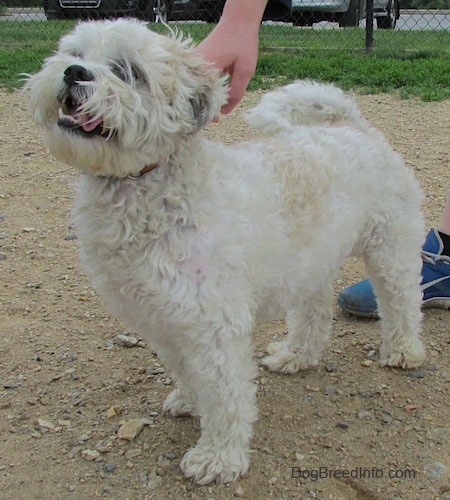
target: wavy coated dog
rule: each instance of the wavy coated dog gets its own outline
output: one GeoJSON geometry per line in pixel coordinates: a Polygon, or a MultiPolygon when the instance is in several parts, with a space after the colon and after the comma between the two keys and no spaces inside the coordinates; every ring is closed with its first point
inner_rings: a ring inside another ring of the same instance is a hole
{"type": "Polygon", "coordinates": [[[248,122],[262,133],[263,140],[229,146],[205,139],[199,131],[218,114],[227,97],[226,82],[219,72],[194,54],[191,42],[175,34],[162,37],[135,20],[83,22],[61,40],[59,49],[27,83],[34,120],[45,127],[52,154],[81,171],[74,212],[84,268],[109,310],[145,338],[177,380],[177,387],[165,400],[163,407],[171,415],[199,415],[202,429],[198,442],[184,456],[180,464],[185,475],[201,484],[233,481],[248,470],[252,425],[257,417],[255,384],[256,364],[252,357],[251,331],[256,321],[285,316],[289,333],[283,341],[269,345],[263,363],[269,370],[290,373],[317,366],[332,325],[333,282],[344,259],[351,254],[363,256],[378,298],[382,334],[380,365],[405,368],[418,367],[425,359],[420,336],[420,251],[424,236],[420,189],[413,175],[383,137],[362,118],[352,98],[333,86],[301,80],[264,96],[248,116],[248,122]]]}

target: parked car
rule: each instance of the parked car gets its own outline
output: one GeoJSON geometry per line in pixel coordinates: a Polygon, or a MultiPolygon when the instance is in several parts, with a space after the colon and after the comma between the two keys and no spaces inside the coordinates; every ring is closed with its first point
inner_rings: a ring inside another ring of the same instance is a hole
{"type": "MultiPolygon", "coordinates": [[[[88,18],[96,18],[126,16],[134,16],[152,22],[175,20],[200,20],[208,22],[217,22],[220,18],[225,0],[43,0],[44,11],[48,19],[83,17],[88,18]]],[[[291,22],[295,25],[304,26],[310,26],[317,22],[325,20],[339,22],[339,26],[357,26],[360,20],[366,17],[366,0],[270,0],[265,11],[264,20],[291,22]]],[[[374,6],[374,16],[377,21],[378,28],[394,28],[399,15],[399,0],[373,0],[374,6]]]]}
{"type": "MultiPolygon", "coordinates": [[[[291,22],[295,25],[304,26],[310,26],[317,22],[325,20],[339,22],[339,26],[357,26],[360,20],[366,17],[366,0],[269,0],[263,19],[284,22],[291,22]]],[[[195,19],[210,22],[218,22],[226,0],[174,0],[171,18],[176,20],[187,19],[195,19]]],[[[399,16],[399,0],[373,0],[374,17],[376,18],[378,28],[387,29],[395,28],[396,22],[399,16]]]]}
{"type": "Polygon", "coordinates": [[[47,19],[74,18],[100,18],[124,16],[132,16],[141,18],[151,22],[156,21],[162,21],[167,22],[170,18],[173,0],[43,0],[44,11],[47,19]]]}
{"type": "MultiPolygon", "coordinates": [[[[357,26],[360,20],[366,17],[366,0],[289,0],[293,24],[299,25],[312,25],[313,23],[325,20],[338,22],[341,27],[351,26],[357,26]]],[[[395,28],[396,22],[399,17],[399,0],[373,0],[373,13],[377,23],[377,27],[383,29],[391,29],[395,28]]]]}

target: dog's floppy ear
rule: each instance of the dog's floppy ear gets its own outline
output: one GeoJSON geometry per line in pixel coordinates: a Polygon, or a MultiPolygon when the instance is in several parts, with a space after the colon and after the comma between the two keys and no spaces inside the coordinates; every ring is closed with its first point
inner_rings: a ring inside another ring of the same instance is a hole
{"type": "Polygon", "coordinates": [[[200,128],[216,117],[220,112],[220,108],[227,102],[228,96],[228,90],[226,84],[226,77],[222,76],[218,70],[211,65],[194,56],[198,63],[190,67],[189,71],[195,83],[192,95],[189,100],[191,105],[193,117],[196,121],[198,128],[200,128]]]}
{"type": "Polygon", "coordinates": [[[211,106],[211,101],[206,93],[200,94],[200,93],[193,97],[189,101],[191,105],[193,116],[196,121],[198,129],[205,125],[215,117],[218,113],[214,113],[214,106],[211,106]]]}
{"type": "MultiPolygon", "coordinates": [[[[178,46],[181,50],[178,56],[177,80],[174,84],[172,100],[173,105],[180,110],[182,109],[184,114],[187,110],[186,103],[188,106],[190,115],[189,120],[194,129],[197,130],[212,120],[220,113],[220,108],[228,101],[228,89],[226,83],[227,77],[223,76],[220,71],[211,64],[206,62],[199,56],[193,52],[193,48],[189,40],[185,40],[178,46]]],[[[182,117],[179,118],[189,119],[186,116],[182,117]]]]}

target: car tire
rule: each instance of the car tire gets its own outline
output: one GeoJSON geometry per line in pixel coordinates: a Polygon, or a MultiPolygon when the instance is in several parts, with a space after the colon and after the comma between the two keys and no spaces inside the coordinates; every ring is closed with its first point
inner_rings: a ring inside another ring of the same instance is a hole
{"type": "Polygon", "coordinates": [[[48,21],[49,20],[53,20],[60,19],[64,18],[64,15],[59,5],[59,2],[54,0],[44,0],[43,5],[45,15],[48,21]]]}
{"type": "Polygon", "coordinates": [[[294,26],[313,26],[314,22],[314,16],[310,13],[303,13],[299,12],[299,13],[292,14],[292,22],[294,26]]]}
{"type": "Polygon", "coordinates": [[[144,17],[146,21],[153,22],[159,22],[166,23],[170,20],[171,10],[172,4],[170,0],[148,0],[145,5],[144,12],[144,17]]]}
{"type": "Polygon", "coordinates": [[[387,16],[377,17],[376,19],[378,29],[395,29],[398,15],[398,0],[390,0],[387,7],[387,16]]]}
{"type": "Polygon", "coordinates": [[[359,25],[359,14],[358,10],[359,0],[351,0],[349,6],[348,11],[343,14],[339,21],[339,27],[354,27],[359,25]]]}
{"type": "Polygon", "coordinates": [[[198,19],[205,22],[210,23],[216,23],[220,20],[225,2],[225,0],[215,1],[206,1],[205,0],[197,2],[198,15],[198,19]]]}

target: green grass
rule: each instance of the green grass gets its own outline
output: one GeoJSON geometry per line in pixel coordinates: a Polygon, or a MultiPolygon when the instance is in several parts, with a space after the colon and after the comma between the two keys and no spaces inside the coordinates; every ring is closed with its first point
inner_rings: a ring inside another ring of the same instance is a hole
{"type": "MultiPolygon", "coordinates": [[[[340,48],[360,50],[365,48],[365,40],[366,34],[364,28],[328,29],[296,28],[286,25],[261,25],[261,48],[307,48],[311,49],[340,48]]],[[[402,52],[416,50],[450,53],[450,33],[446,31],[402,31],[380,30],[374,29],[374,47],[378,51],[402,52]]]]}
{"type": "MultiPolygon", "coordinates": [[[[325,30],[263,25],[261,29],[260,55],[257,71],[250,85],[250,89],[266,89],[300,78],[307,78],[333,82],[345,89],[353,89],[366,93],[394,92],[403,97],[417,96],[426,101],[450,98],[450,35],[449,31],[431,32],[406,32],[383,30],[375,30],[374,50],[365,52],[365,31],[359,28],[325,30]]],[[[21,85],[20,73],[32,73],[38,70],[44,58],[53,52],[61,35],[70,30],[74,23],[70,21],[36,22],[12,22],[0,21],[0,86],[12,91],[21,85]]],[[[179,26],[185,33],[189,33],[195,41],[200,41],[213,27],[205,24],[184,24],[179,26]]],[[[156,24],[155,29],[164,30],[162,26],[156,24]]]]}
{"type": "Polygon", "coordinates": [[[312,51],[306,51],[293,54],[261,53],[257,72],[250,85],[250,89],[266,89],[289,82],[295,79],[308,78],[322,81],[333,82],[344,89],[356,89],[363,93],[374,93],[387,92],[396,93],[402,97],[417,96],[426,101],[441,100],[450,97],[450,61],[448,57],[429,53],[416,54],[400,58],[385,54],[365,54],[360,52],[346,53],[339,51],[316,52],[312,51]]]}

